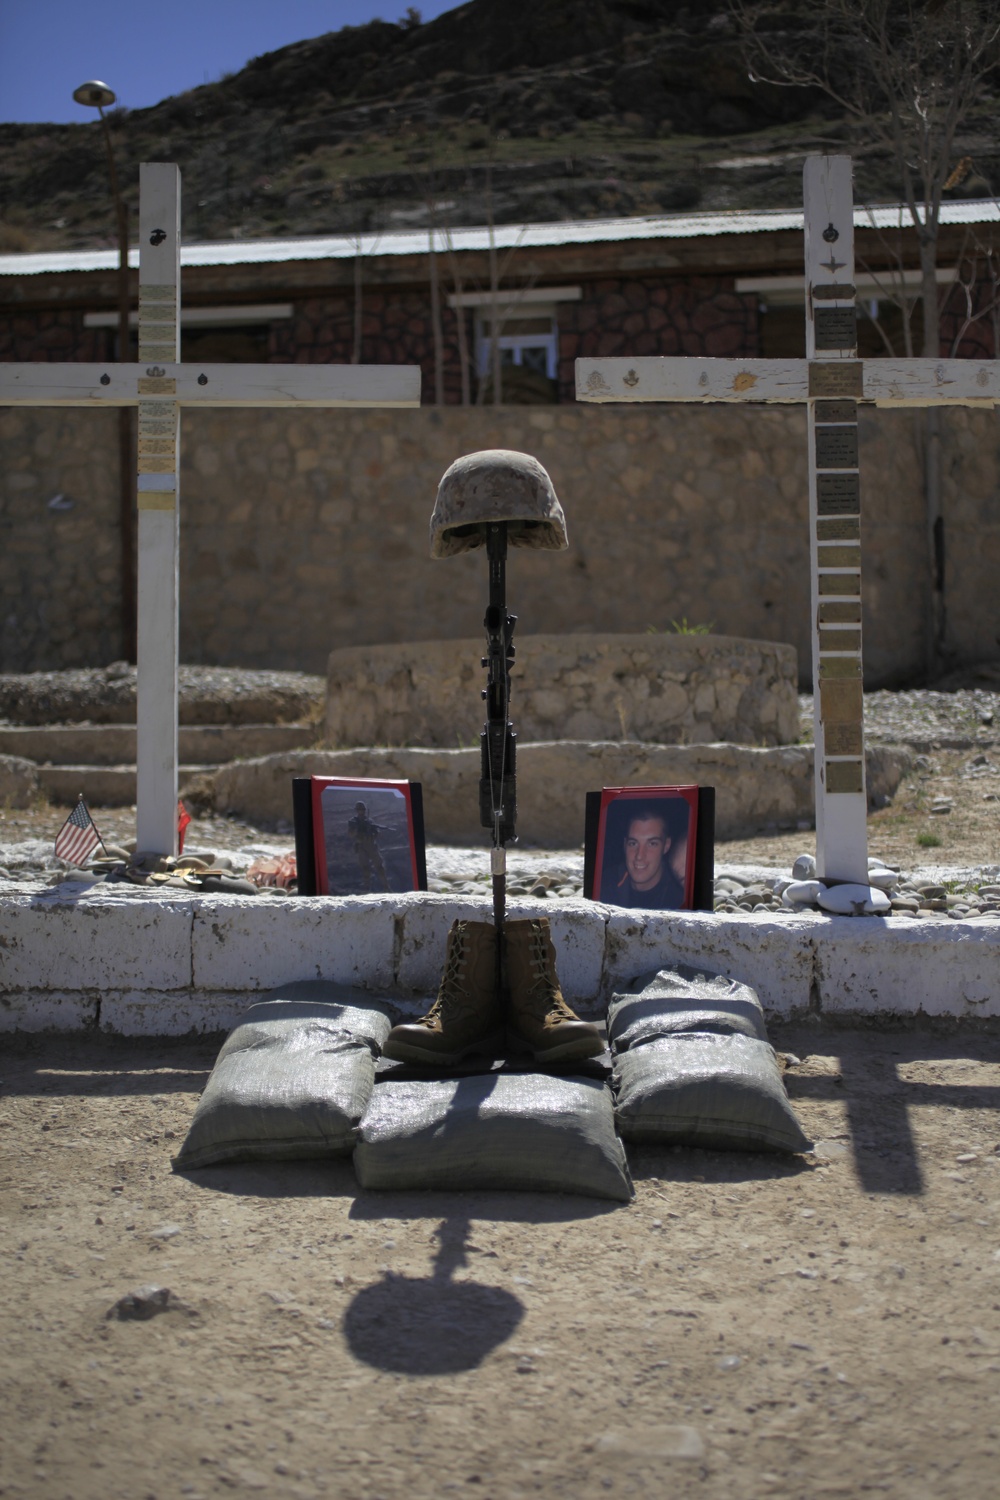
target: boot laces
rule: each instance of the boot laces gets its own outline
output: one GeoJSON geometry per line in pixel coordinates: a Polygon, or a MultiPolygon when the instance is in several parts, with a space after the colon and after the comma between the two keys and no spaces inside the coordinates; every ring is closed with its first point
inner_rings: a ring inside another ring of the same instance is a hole
{"type": "Polygon", "coordinates": [[[437,996],[425,1019],[445,1018],[465,1008],[470,1003],[463,971],[468,954],[469,940],[467,931],[463,925],[454,935],[448,946],[445,966],[437,996]]]}
{"type": "Polygon", "coordinates": [[[549,951],[544,932],[532,929],[529,945],[529,959],[532,977],[530,996],[534,1007],[542,1014],[564,1017],[568,1014],[568,1009],[559,989],[553,966],[550,962],[549,951]]]}

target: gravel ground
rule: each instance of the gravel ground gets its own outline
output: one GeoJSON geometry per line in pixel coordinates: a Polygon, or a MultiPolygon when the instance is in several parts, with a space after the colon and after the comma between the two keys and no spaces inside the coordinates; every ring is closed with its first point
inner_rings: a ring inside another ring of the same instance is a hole
{"type": "MultiPolygon", "coordinates": [[[[1000,742],[1000,691],[983,688],[952,691],[920,690],[867,692],[864,697],[865,735],[872,742],[905,744],[919,750],[971,748],[975,746],[990,747],[1000,742]]],[[[802,738],[811,743],[813,736],[813,695],[799,695],[802,738]]]]}

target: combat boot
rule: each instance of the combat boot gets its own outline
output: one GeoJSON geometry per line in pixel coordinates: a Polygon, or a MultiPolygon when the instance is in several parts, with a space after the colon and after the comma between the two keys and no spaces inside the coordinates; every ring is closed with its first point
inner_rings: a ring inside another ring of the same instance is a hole
{"type": "Polygon", "coordinates": [[[444,972],[436,1000],[426,1015],[416,1021],[400,1024],[392,1029],[383,1048],[384,1057],[435,1067],[448,1067],[472,1052],[482,1051],[492,1058],[502,1052],[505,1039],[500,998],[497,991],[496,930],[491,924],[457,919],[449,931],[444,972]]]}
{"type": "Polygon", "coordinates": [[[509,986],[508,1034],[513,1045],[528,1049],[540,1063],[592,1058],[605,1051],[605,1042],[598,1028],[579,1019],[564,999],[557,976],[548,918],[507,920],[504,927],[507,981],[509,986]]]}

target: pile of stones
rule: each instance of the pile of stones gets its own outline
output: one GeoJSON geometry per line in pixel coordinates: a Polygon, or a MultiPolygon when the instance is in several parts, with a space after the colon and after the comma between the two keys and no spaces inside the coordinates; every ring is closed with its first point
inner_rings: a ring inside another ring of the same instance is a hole
{"type": "Polygon", "coordinates": [[[814,856],[803,854],[794,863],[791,876],[777,875],[747,880],[728,872],[715,880],[715,911],[720,912],[748,912],[787,915],[813,910],[842,915],[898,915],[921,919],[962,919],[981,918],[1000,920],[1000,883],[995,880],[954,882],[960,889],[949,890],[943,883],[911,878],[902,871],[873,858],[869,860],[868,885],[845,884],[828,886],[817,878],[814,856]]]}

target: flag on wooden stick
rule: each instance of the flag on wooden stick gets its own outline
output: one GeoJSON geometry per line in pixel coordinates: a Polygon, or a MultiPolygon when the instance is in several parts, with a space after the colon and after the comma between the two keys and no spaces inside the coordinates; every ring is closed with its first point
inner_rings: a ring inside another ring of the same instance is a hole
{"type": "Polygon", "coordinates": [[[177,823],[178,845],[178,855],[183,854],[183,849],[186,829],[192,820],[191,816],[187,811],[182,801],[179,800],[177,809],[178,819],[177,823]]]}
{"type": "Polygon", "coordinates": [[[99,844],[103,848],[103,842],[85,801],[81,793],[77,804],[56,836],[54,853],[57,857],[75,865],[80,865],[99,844]]]}

